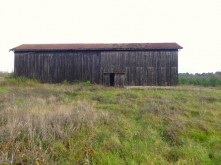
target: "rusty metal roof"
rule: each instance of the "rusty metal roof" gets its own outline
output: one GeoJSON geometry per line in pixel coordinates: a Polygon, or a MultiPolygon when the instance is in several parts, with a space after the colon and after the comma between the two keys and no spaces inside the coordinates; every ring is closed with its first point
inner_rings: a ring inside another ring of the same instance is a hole
{"type": "Polygon", "coordinates": [[[12,51],[57,51],[76,50],[74,51],[81,50],[173,50],[182,49],[182,47],[176,43],[121,43],[117,44],[24,44],[9,50],[12,51]]]}

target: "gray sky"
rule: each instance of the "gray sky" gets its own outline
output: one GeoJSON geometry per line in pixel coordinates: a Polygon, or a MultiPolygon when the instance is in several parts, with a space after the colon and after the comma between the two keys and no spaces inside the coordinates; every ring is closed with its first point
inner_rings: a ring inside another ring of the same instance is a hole
{"type": "Polygon", "coordinates": [[[176,42],[185,48],[179,52],[179,72],[199,73],[221,71],[221,0],[216,0],[150,0],[0,0],[0,19],[1,23],[0,38],[0,71],[13,71],[13,53],[8,50],[24,43],[100,43],[160,42],[176,42]]]}

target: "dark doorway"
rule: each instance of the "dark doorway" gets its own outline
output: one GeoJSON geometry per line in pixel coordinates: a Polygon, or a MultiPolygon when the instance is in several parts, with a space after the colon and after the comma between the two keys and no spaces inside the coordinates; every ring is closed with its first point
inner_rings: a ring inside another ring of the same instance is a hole
{"type": "Polygon", "coordinates": [[[114,86],[114,80],[115,74],[114,73],[110,73],[110,86],[114,86]]]}

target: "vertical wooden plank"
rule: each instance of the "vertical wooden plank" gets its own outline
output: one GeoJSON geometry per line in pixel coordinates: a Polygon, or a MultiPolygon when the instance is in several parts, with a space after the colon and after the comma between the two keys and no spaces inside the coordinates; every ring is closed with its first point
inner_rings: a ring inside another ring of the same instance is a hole
{"type": "Polygon", "coordinates": [[[136,75],[135,80],[135,84],[140,86],[143,85],[143,67],[136,67],[136,72],[135,77],[136,75]]]}
{"type": "Polygon", "coordinates": [[[103,85],[108,86],[110,86],[110,74],[103,74],[103,85]]]}
{"type": "Polygon", "coordinates": [[[91,71],[92,77],[91,75],[91,80],[93,83],[97,83],[97,84],[101,83],[102,80],[101,79],[102,76],[101,71],[101,53],[99,52],[95,52],[92,56],[92,67],[91,69],[92,73],[91,71]]]}

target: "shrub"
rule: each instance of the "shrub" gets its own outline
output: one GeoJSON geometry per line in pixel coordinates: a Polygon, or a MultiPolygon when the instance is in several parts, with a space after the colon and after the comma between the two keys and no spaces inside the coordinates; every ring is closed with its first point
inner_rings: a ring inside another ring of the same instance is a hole
{"type": "Polygon", "coordinates": [[[84,86],[92,86],[92,83],[89,81],[85,81],[84,84],[84,86]]]}

